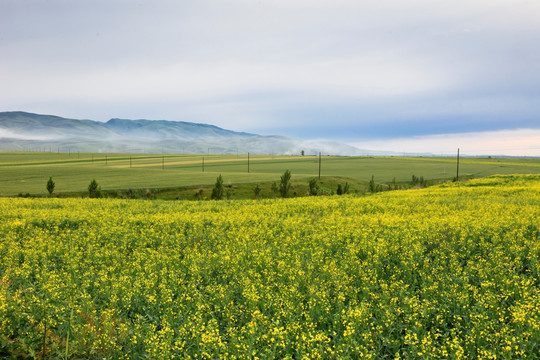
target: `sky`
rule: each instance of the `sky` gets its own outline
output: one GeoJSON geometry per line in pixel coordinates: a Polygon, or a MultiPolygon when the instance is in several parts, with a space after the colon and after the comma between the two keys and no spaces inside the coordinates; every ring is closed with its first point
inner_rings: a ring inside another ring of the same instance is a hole
{"type": "Polygon", "coordinates": [[[363,149],[451,154],[459,147],[464,155],[497,154],[540,156],[540,0],[199,0],[0,0],[0,111],[18,110],[73,118],[106,121],[111,118],[179,120],[212,124],[228,129],[267,135],[277,134],[303,139],[322,139],[343,141],[363,149]]]}

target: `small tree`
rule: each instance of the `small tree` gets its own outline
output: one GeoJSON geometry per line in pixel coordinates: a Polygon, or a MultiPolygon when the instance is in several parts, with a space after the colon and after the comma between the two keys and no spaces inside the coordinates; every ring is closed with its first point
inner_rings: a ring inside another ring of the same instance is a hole
{"type": "Polygon", "coordinates": [[[319,186],[318,182],[316,178],[314,178],[309,181],[309,194],[313,196],[314,196],[318,195],[319,191],[319,186]]]}
{"type": "Polygon", "coordinates": [[[51,196],[54,191],[55,187],[55,183],[52,178],[53,177],[50,177],[46,185],[47,191],[49,192],[49,196],[50,194],[51,196]]]}
{"type": "Polygon", "coordinates": [[[88,187],[89,197],[92,198],[100,198],[102,194],[101,193],[101,187],[100,187],[95,179],[93,179],[89,185],[88,187]]]}
{"type": "Polygon", "coordinates": [[[211,199],[215,200],[219,200],[223,199],[224,193],[223,179],[221,173],[217,178],[213,190],[212,189],[211,199]]]}
{"type": "Polygon", "coordinates": [[[336,192],[337,195],[341,195],[343,194],[343,190],[341,184],[338,184],[338,186],[336,192]]]}
{"type": "Polygon", "coordinates": [[[303,150],[301,150],[301,156],[304,156],[305,155],[305,151],[303,150]]]}
{"type": "Polygon", "coordinates": [[[372,175],[372,177],[369,183],[369,190],[371,193],[375,193],[377,190],[377,189],[374,179],[374,175],[372,175]]]}
{"type": "Polygon", "coordinates": [[[344,194],[348,194],[349,192],[349,186],[348,182],[346,182],[342,190],[343,195],[344,194]]]}
{"type": "Polygon", "coordinates": [[[290,170],[286,170],[282,176],[281,175],[281,179],[279,187],[279,191],[282,197],[285,198],[289,197],[290,190],[291,186],[290,182],[291,176],[290,170]]]}

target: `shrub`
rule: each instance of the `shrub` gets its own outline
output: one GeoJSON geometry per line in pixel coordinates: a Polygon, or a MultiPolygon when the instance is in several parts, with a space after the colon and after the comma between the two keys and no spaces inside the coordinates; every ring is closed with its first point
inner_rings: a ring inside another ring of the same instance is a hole
{"type": "Polygon", "coordinates": [[[126,198],[135,199],[136,197],[135,191],[133,189],[129,189],[125,192],[125,196],[126,198]]]}
{"type": "Polygon", "coordinates": [[[95,179],[93,179],[89,185],[88,187],[89,197],[92,198],[100,198],[102,195],[101,191],[101,187],[100,187],[95,179]]]}
{"type": "Polygon", "coordinates": [[[286,170],[282,176],[281,175],[281,179],[279,187],[279,191],[281,195],[282,198],[286,198],[289,197],[290,193],[291,183],[290,185],[291,174],[289,170],[286,170]]]}
{"type": "Polygon", "coordinates": [[[199,189],[195,192],[194,196],[198,199],[200,200],[202,197],[203,193],[203,189],[199,189]]]}
{"type": "Polygon", "coordinates": [[[258,198],[260,194],[262,189],[261,188],[258,183],[255,188],[253,190],[255,199],[257,199],[258,198]]]}
{"type": "Polygon", "coordinates": [[[314,178],[309,181],[309,194],[313,196],[314,196],[318,195],[319,191],[319,184],[316,178],[314,178]]]}
{"type": "Polygon", "coordinates": [[[224,193],[223,179],[221,173],[217,178],[213,190],[212,189],[211,199],[215,200],[219,200],[223,199],[224,193]]]}
{"type": "Polygon", "coordinates": [[[424,179],[423,176],[417,177],[414,175],[412,175],[412,185],[419,185],[423,187],[426,187],[427,185],[427,180],[424,179]]]}

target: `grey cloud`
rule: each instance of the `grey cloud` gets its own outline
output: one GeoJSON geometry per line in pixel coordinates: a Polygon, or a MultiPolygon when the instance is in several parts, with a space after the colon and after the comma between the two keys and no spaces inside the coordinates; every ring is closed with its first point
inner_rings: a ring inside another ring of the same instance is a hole
{"type": "Polygon", "coordinates": [[[4,0],[0,4],[0,76],[9,86],[0,89],[4,110],[44,110],[66,116],[105,119],[110,117],[179,119],[206,122],[239,130],[279,133],[290,131],[296,136],[308,123],[317,125],[310,136],[331,134],[335,137],[347,136],[348,128],[370,127],[369,136],[384,137],[395,124],[411,124],[405,134],[425,134],[427,130],[457,132],[464,128],[473,129],[530,126],[540,109],[535,103],[540,93],[540,3],[531,1],[499,0],[453,1],[422,0],[320,1],[295,0],[151,1],[33,1],[4,0]],[[432,123],[443,123],[454,118],[456,126],[433,127],[432,123]],[[338,123],[343,132],[332,129],[338,123]]]}

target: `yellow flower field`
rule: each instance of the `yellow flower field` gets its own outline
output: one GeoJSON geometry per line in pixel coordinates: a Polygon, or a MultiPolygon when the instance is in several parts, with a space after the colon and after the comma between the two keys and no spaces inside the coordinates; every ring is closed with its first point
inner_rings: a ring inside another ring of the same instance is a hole
{"type": "Polygon", "coordinates": [[[536,358],[540,352],[540,175],[494,176],[493,177],[418,190],[386,192],[364,197],[346,196],[227,202],[170,202],[96,199],[0,199],[0,357],[115,359],[119,358],[266,359],[344,359],[447,358],[509,359],[536,358]]]}

